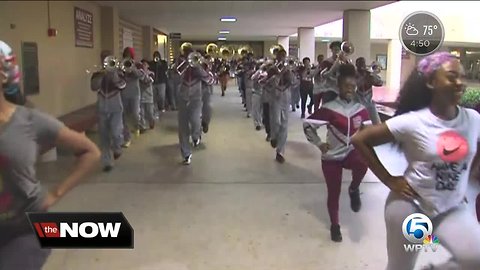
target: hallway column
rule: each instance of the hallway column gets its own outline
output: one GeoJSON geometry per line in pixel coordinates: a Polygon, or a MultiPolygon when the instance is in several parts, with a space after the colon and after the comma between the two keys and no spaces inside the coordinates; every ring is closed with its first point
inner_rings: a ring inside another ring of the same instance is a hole
{"type": "Polygon", "coordinates": [[[387,58],[386,83],[387,88],[391,91],[398,91],[400,88],[401,77],[402,67],[402,46],[400,40],[394,39],[389,41],[388,45],[387,58]]]}
{"type": "MultiPolygon", "coordinates": [[[[144,26],[142,27],[143,43],[143,58],[148,60],[152,60],[153,54],[154,51],[157,50],[154,46],[155,39],[154,41],[153,36],[153,28],[150,26],[144,26]]],[[[163,58],[163,53],[162,56],[163,58]]]]}
{"type": "Polygon", "coordinates": [[[119,29],[120,21],[118,9],[114,7],[102,6],[101,9],[101,50],[107,50],[111,51],[114,56],[120,56],[121,54],[119,48],[120,40],[119,29]]]}
{"type": "Polygon", "coordinates": [[[315,62],[316,57],[315,54],[315,31],[313,27],[302,27],[298,28],[298,41],[299,55],[298,55],[300,62],[304,57],[309,57],[312,62],[315,62]]]}
{"type": "Polygon", "coordinates": [[[355,63],[356,58],[360,57],[364,57],[368,66],[373,60],[376,60],[371,58],[371,54],[370,25],[370,20],[371,18],[369,10],[346,10],[343,14],[343,41],[348,41],[352,43],[355,49],[353,54],[348,57],[355,63]]]}
{"type": "Polygon", "coordinates": [[[278,36],[277,39],[277,44],[280,44],[286,51],[288,57],[289,54],[289,36],[278,36]]]}

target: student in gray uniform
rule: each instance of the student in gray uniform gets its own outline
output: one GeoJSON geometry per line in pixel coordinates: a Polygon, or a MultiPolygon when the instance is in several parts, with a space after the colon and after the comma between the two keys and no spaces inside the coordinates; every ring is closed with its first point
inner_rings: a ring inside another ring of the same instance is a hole
{"type": "MultiPolygon", "coordinates": [[[[192,139],[194,147],[198,147],[201,141],[201,125],[202,103],[202,82],[210,82],[212,79],[210,75],[200,66],[194,67],[188,66],[180,78],[181,82],[179,89],[177,104],[178,112],[178,126],[180,148],[183,159],[183,163],[188,166],[191,162],[192,154],[190,144],[190,136],[192,139]]],[[[182,56],[178,59],[177,66],[187,59],[188,55],[194,51],[190,43],[184,43],[181,48],[182,56]]]]}
{"type": "Polygon", "coordinates": [[[253,83],[252,106],[252,113],[254,125],[257,131],[261,130],[263,125],[263,101],[262,99],[263,95],[263,91],[262,87],[259,82],[259,81],[267,76],[266,68],[259,64],[257,64],[256,68],[256,72],[252,76],[253,83]]]}
{"type": "MultiPolygon", "coordinates": [[[[212,64],[207,64],[202,66],[209,75],[212,80],[207,82],[202,80],[202,110],[201,123],[202,129],[204,133],[208,133],[210,123],[212,115],[211,96],[213,92],[213,85],[215,81],[213,73],[211,72],[212,68],[212,64]]],[[[211,55],[205,55],[205,59],[207,63],[211,63],[211,55]]]]}
{"type": "Polygon", "coordinates": [[[357,75],[357,87],[356,98],[361,104],[365,106],[369,114],[372,124],[377,124],[381,122],[381,120],[374,101],[373,100],[373,86],[379,87],[383,85],[383,82],[380,76],[372,71],[368,71],[365,62],[365,58],[361,57],[356,59],[357,75]]]}
{"type": "Polygon", "coordinates": [[[293,72],[293,78],[291,90],[291,108],[292,112],[296,112],[296,108],[300,108],[299,102],[300,104],[301,98],[300,92],[301,80],[300,75],[298,71],[299,70],[297,70],[293,72]]]}
{"type": "MultiPolygon", "coordinates": [[[[114,67],[112,68],[107,66],[102,70],[93,74],[91,78],[91,90],[97,91],[97,104],[98,128],[100,139],[100,146],[102,154],[101,161],[105,172],[110,171],[113,167],[113,162],[121,156],[122,152],[122,144],[124,143],[123,132],[123,107],[121,97],[121,91],[125,88],[126,84],[123,78],[123,72],[114,67]]],[[[112,60],[114,59],[109,56],[109,52],[106,51],[102,53],[102,63],[108,57],[112,60]]]]}
{"type": "Polygon", "coordinates": [[[252,113],[252,99],[254,82],[252,79],[252,75],[254,74],[255,70],[255,64],[253,58],[253,54],[249,53],[245,61],[244,66],[244,74],[245,94],[245,98],[247,114],[247,118],[250,118],[252,113]]]}
{"type": "Polygon", "coordinates": [[[68,128],[55,118],[39,111],[14,104],[7,101],[4,96],[7,91],[18,87],[20,80],[20,73],[11,46],[0,40],[0,96],[0,238],[0,270],[41,270],[52,250],[41,248],[25,212],[46,212],[49,208],[57,203],[73,188],[82,181],[93,168],[98,164],[100,153],[97,147],[87,137],[68,128]],[[35,166],[41,149],[47,149],[54,146],[62,146],[72,150],[76,157],[77,161],[67,177],[49,190],[45,190],[37,178],[35,166]]]}
{"type": "Polygon", "coordinates": [[[439,52],[428,56],[420,61],[400,90],[396,115],[384,123],[370,126],[356,134],[353,138],[352,143],[365,159],[371,170],[390,190],[386,203],[384,213],[387,237],[386,241],[388,257],[387,270],[410,270],[417,269],[416,264],[419,252],[410,252],[405,249],[405,245],[416,243],[423,244],[426,237],[438,239],[440,244],[453,256],[448,260],[438,259],[443,262],[423,269],[459,269],[469,270],[480,269],[480,227],[470,208],[465,203],[471,171],[479,169],[480,155],[478,147],[480,140],[480,116],[477,111],[459,106],[463,94],[466,87],[464,79],[465,72],[458,58],[447,52],[439,52]],[[386,143],[393,143],[407,156],[408,166],[402,175],[391,175],[384,166],[373,148],[386,143]],[[405,219],[411,226],[404,226],[405,219]],[[415,213],[424,216],[411,217],[415,213]]]}
{"type": "Polygon", "coordinates": [[[144,59],[141,62],[143,66],[142,70],[145,74],[140,82],[141,94],[141,101],[140,118],[141,116],[140,125],[140,133],[146,132],[147,128],[154,129],[155,125],[154,112],[154,95],[152,83],[154,82],[155,74],[149,70],[149,66],[148,61],[144,59]]]}
{"type": "Polygon", "coordinates": [[[174,64],[171,64],[167,71],[167,79],[169,91],[171,92],[172,96],[172,105],[176,106],[171,110],[177,110],[177,103],[179,86],[181,85],[180,76],[174,67],[174,64]]]}
{"type": "MultiPolygon", "coordinates": [[[[140,79],[146,75],[137,68],[137,64],[133,64],[132,66],[124,71],[125,76],[126,85],[125,89],[121,92],[122,96],[122,100],[124,109],[123,119],[124,125],[124,140],[125,142],[123,146],[126,148],[130,146],[132,137],[130,128],[132,128],[136,136],[140,135],[140,79]]],[[[133,48],[126,47],[124,51],[123,56],[123,61],[130,59],[133,61],[134,57],[134,53],[133,48]]]]}
{"type": "MultiPolygon", "coordinates": [[[[269,77],[266,81],[264,89],[269,89],[270,95],[270,112],[271,138],[270,142],[272,147],[276,149],[276,159],[280,164],[285,162],[284,156],[288,133],[288,117],[291,95],[290,88],[292,84],[292,80],[293,74],[288,67],[284,67],[283,71],[279,72],[276,66],[268,70],[269,77]]],[[[280,63],[284,61],[286,57],[286,52],[284,49],[280,49],[277,53],[276,58],[277,63],[280,63]]]]}

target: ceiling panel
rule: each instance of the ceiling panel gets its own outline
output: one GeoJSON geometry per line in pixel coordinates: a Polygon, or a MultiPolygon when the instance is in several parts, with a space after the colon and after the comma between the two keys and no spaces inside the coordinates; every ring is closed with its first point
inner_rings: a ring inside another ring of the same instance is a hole
{"type": "Polygon", "coordinates": [[[101,5],[118,7],[121,17],[142,25],[150,25],[166,33],[177,32],[182,33],[182,39],[201,40],[216,39],[218,31],[222,29],[228,29],[232,32],[228,36],[228,40],[257,40],[272,39],[280,35],[290,35],[295,33],[298,27],[315,27],[341,18],[344,10],[351,9],[369,10],[396,1],[95,1],[101,5]],[[223,16],[234,16],[239,20],[234,23],[226,23],[219,20],[223,16]]]}

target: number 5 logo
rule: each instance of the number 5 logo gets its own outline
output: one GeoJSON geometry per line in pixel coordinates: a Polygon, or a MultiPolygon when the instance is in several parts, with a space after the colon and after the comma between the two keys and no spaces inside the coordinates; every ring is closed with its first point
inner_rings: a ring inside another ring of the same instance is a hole
{"type": "Polygon", "coordinates": [[[426,215],[419,213],[415,213],[408,216],[404,221],[402,225],[402,230],[405,238],[412,243],[417,243],[421,244],[427,236],[432,234],[433,230],[433,226],[431,221],[426,215]]]}

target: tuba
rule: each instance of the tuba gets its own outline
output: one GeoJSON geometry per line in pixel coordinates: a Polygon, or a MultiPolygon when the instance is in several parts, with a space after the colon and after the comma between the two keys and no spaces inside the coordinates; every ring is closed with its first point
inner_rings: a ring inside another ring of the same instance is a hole
{"type": "Polygon", "coordinates": [[[232,57],[234,53],[234,52],[231,47],[226,46],[222,46],[219,51],[220,51],[220,57],[225,60],[230,60],[232,57]]]}
{"type": "Polygon", "coordinates": [[[272,45],[269,49],[269,53],[270,51],[271,55],[275,57],[277,52],[280,50],[285,50],[283,46],[279,44],[276,44],[272,45]]]}
{"type": "Polygon", "coordinates": [[[207,55],[210,55],[212,58],[216,58],[218,54],[219,50],[217,45],[215,43],[211,43],[206,46],[206,50],[205,50],[207,55]]]}

